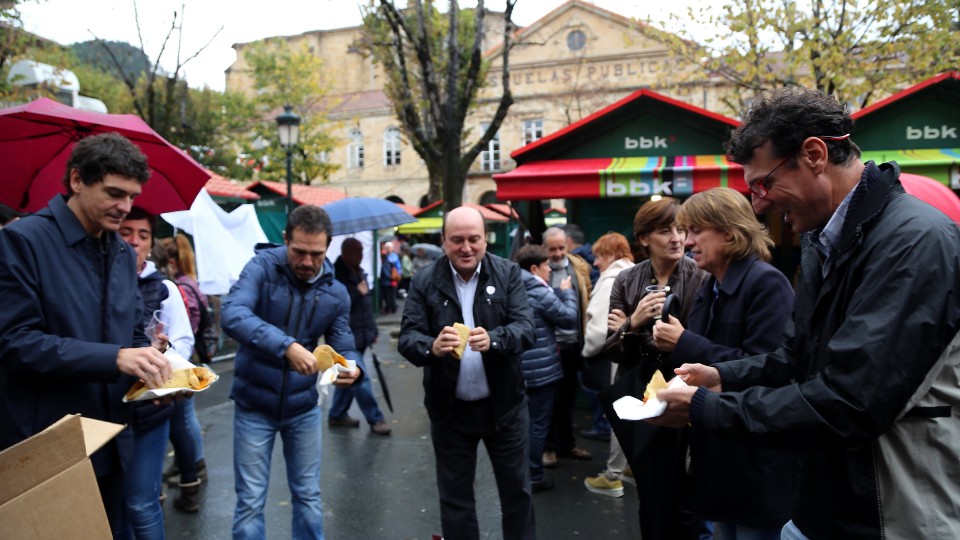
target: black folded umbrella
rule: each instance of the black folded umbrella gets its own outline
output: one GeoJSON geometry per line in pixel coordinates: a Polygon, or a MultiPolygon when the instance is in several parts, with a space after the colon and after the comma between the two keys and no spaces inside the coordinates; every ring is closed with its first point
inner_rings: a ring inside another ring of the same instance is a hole
{"type": "Polygon", "coordinates": [[[383,372],[378,358],[376,354],[372,353],[372,358],[376,372],[377,372],[383,394],[391,413],[395,412],[394,411],[391,398],[383,372]]]}

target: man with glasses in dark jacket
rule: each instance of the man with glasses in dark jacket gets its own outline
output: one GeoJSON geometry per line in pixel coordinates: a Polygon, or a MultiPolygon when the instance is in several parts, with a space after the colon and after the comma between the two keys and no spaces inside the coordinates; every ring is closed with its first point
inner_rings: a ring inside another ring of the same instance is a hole
{"type": "Polygon", "coordinates": [[[897,163],[860,162],[860,151],[850,138],[854,124],[845,106],[823,93],[790,86],[759,96],[728,143],[728,154],[742,166],[756,212],[782,214],[786,223],[803,235],[801,267],[792,325],[788,325],[785,345],[772,353],[706,366],[686,363],[675,371],[692,387],[660,391],[658,397],[669,404],[665,414],[652,422],[680,427],[690,421],[698,429],[795,448],[799,457],[794,508],[781,538],[960,538],[957,510],[960,506],[960,423],[956,412],[960,404],[960,229],[942,213],[903,191],[897,163]]]}

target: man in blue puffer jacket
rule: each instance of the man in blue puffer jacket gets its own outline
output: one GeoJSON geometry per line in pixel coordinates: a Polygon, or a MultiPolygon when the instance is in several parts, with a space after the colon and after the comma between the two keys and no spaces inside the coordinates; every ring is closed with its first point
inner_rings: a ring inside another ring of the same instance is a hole
{"type": "Polygon", "coordinates": [[[534,347],[524,352],[521,357],[522,374],[526,387],[530,420],[529,428],[531,489],[535,493],[554,488],[554,482],[544,475],[543,454],[550,425],[557,383],[563,376],[560,354],[555,335],[556,329],[575,330],[578,324],[578,296],[572,285],[570,275],[563,279],[557,292],[549,285],[550,271],[548,249],[540,245],[527,245],[518,250],[515,258],[521,268],[524,285],[534,313],[536,340],[534,347]]]}
{"type": "MultiPolygon", "coordinates": [[[[286,245],[262,250],[247,264],[222,305],[222,329],[240,344],[236,357],[231,398],[235,401],[234,436],[234,468],[237,503],[233,526],[233,539],[266,537],[263,508],[266,498],[273,443],[277,433],[282,437],[293,507],[292,538],[322,538],[322,510],[320,498],[321,413],[317,405],[317,362],[312,352],[320,337],[349,360],[360,360],[349,324],[350,300],[346,288],[334,278],[334,267],[324,259],[333,228],[326,212],[316,206],[300,206],[290,213],[284,235],[286,245]]],[[[349,373],[339,373],[335,385],[345,387],[358,382],[362,375],[359,369],[349,373]]]]}

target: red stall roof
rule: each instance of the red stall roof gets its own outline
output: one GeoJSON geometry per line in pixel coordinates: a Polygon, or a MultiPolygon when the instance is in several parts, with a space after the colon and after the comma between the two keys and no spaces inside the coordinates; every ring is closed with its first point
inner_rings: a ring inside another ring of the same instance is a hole
{"type": "Polygon", "coordinates": [[[647,196],[658,194],[673,196],[685,196],[716,187],[730,187],[745,193],[746,187],[741,166],[731,162],[723,155],[704,155],[700,156],[660,156],[625,158],[603,158],[536,161],[521,165],[509,173],[495,175],[498,198],[510,200],[539,200],[545,198],[591,199],[595,198],[647,196]]]}
{"type": "Polygon", "coordinates": [[[249,200],[256,200],[260,199],[260,195],[250,191],[240,184],[215,173],[211,171],[207,170],[211,177],[204,187],[211,196],[230,198],[237,198],[249,200]]]}
{"type": "MultiPolygon", "coordinates": [[[[328,203],[345,198],[347,196],[344,192],[334,189],[298,184],[294,184],[291,189],[294,202],[301,205],[310,205],[321,206],[328,203]]],[[[262,186],[272,192],[285,197],[287,193],[286,183],[270,181],[257,181],[246,188],[252,191],[257,187],[262,186]]]]}

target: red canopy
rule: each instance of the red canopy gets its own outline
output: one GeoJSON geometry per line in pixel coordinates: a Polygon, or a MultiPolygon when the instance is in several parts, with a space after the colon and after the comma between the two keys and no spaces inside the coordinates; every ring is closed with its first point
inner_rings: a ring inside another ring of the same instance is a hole
{"type": "Polygon", "coordinates": [[[494,175],[497,185],[497,197],[502,200],[536,200],[548,198],[594,199],[598,198],[661,195],[685,196],[717,187],[730,187],[746,193],[742,167],[721,155],[696,155],[692,156],[663,156],[615,158],[569,159],[528,162],[507,173],[494,175]]]}

